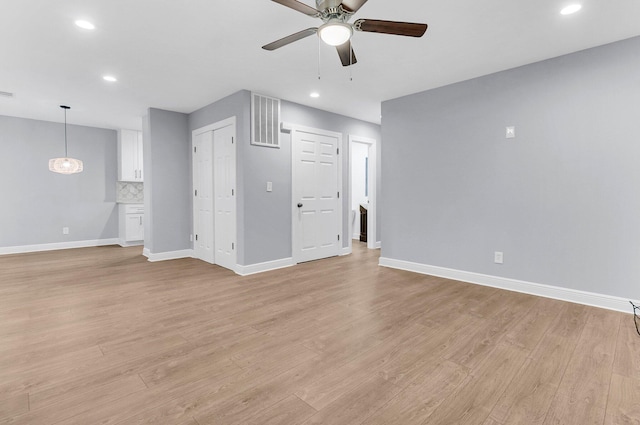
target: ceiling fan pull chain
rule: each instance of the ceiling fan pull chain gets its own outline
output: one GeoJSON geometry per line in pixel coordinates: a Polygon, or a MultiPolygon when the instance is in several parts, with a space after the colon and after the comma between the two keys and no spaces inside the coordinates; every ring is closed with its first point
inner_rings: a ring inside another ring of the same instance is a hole
{"type": "Polygon", "coordinates": [[[353,75],[352,68],[354,68],[350,65],[353,65],[353,54],[354,56],[353,50],[353,46],[350,42],[349,46],[350,50],[349,54],[350,56],[350,64],[349,68],[350,76],[350,81],[353,81],[353,75]]]}
{"type": "Polygon", "coordinates": [[[321,44],[320,37],[318,37],[318,80],[321,80],[321,44]]]}

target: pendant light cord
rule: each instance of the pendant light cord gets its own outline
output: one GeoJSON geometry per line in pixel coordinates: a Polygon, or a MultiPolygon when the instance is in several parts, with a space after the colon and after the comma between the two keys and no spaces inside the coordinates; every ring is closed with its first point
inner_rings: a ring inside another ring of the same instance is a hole
{"type": "Polygon", "coordinates": [[[67,139],[67,110],[71,108],[70,107],[65,105],[60,105],[60,106],[64,111],[64,127],[65,147],[65,158],[68,158],[67,139]]]}
{"type": "Polygon", "coordinates": [[[65,133],[64,131],[65,137],[65,158],[68,157],[67,144],[67,121],[66,116],[67,110],[66,108],[62,108],[64,109],[64,127],[65,133]]]}

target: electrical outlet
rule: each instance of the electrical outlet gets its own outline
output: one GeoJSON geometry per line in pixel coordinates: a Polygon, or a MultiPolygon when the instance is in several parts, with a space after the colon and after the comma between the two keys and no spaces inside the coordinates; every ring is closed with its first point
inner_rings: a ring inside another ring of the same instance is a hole
{"type": "Polygon", "coordinates": [[[193,242],[193,234],[190,234],[190,241],[193,242]]]}
{"type": "Polygon", "coordinates": [[[496,252],[498,251],[494,252],[494,262],[497,264],[503,264],[503,252],[496,252]]]}
{"type": "Polygon", "coordinates": [[[62,230],[63,235],[68,235],[69,233],[69,227],[63,227],[62,230]]]}

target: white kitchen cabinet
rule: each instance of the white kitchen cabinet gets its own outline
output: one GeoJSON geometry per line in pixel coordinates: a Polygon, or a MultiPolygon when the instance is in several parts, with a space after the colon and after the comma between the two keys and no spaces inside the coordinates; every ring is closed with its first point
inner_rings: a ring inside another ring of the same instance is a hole
{"type": "Polygon", "coordinates": [[[143,240],[144,238],[143,214],[126,214],[125,233],[127,242],[132,241],[143,240]]]}
{"type": "Polygon", "coordinates": [[[142,134],[140,131],[121,129],[118,133],[117,156],[118,154],[118,180],[122,181],[143,182],[143,157],[142,134]]]}
{"type": "Polygon", "coordinates": [[[141,204],[119,204],[119,233],[120,245],[124,246],[139,245],[143,243],[144,239],[144,206],[141,204]]]}

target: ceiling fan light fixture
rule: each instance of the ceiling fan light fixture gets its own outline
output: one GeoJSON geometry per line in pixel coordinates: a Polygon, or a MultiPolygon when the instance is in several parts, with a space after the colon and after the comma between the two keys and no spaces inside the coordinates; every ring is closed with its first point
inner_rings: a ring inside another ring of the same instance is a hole
{"type": "Polygon", "coordinates": [[[352,25],[340,22],[332,22],[330,21],[320,27],[318,33],[321,39],[327,44],[331,46],[339,46],[350,40],[353,33],[352,25]]]}

